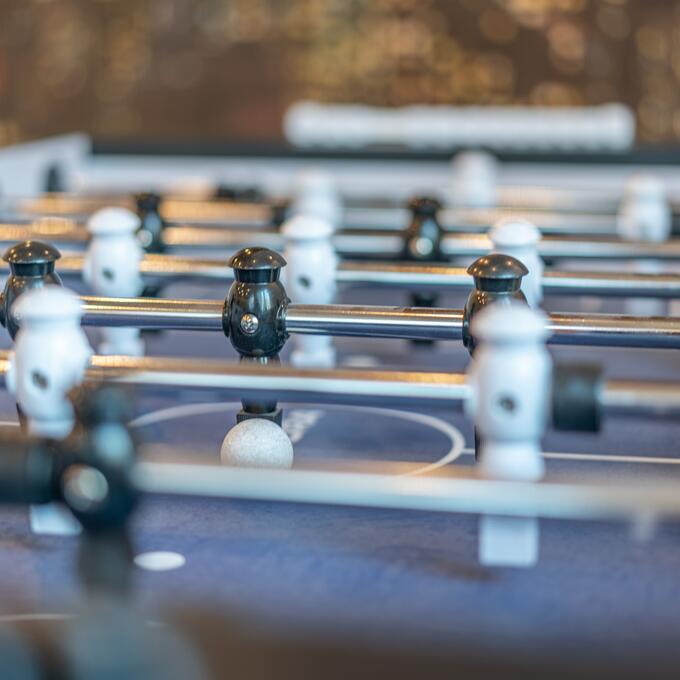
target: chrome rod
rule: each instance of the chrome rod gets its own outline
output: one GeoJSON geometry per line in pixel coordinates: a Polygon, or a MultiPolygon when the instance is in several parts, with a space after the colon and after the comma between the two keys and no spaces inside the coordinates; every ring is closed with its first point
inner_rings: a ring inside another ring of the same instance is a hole
{"type": "MultiPolygon", "coordinates": [[[[547,294],[566,295],[593,295],[607,297],[636,297],[675,298],[680,297],[680,274],[598,272],[582,271],[561,271],[549,269],[544,272],[542,280],[543,291],[547,294]]],[[[422,264],[345,261],[340,263],[335,279],[340,283],[377,285],[413,289],[417,288],[467,290],[472,289],[472,281],[465,268],[434,264],[422,264]]]]}
{"type": "MultiPolygon", "coordinates": [[[[627,260],[642,259],[672,261],[680,261],[680,239],[671,239],[662,243],[631,242],[610,238],[586,238],[547,236],[537,245],[540,256],[555,259],[582,259],[627,260]]],[[[217,229],[204,227],[170,226],[163,231],[164,242],[169,248],[210,250],[223,249],[228,252],[249,246],[267,247],[276,250],[281,250],[285,247],[284,236],[276,231],[258,230],[217,229]]],[[[403,237],[399,231],[363,230],[343,230],[334,235],[333,243],[339,255],[348,256],[399,257],[403,250],[403,237]]],[[[82,226],[46,228],[38,222],[24,225],[0,225],[0,241],[9,244],[28,239],[43,239],[68,249],[85,247],[89,239],[88,231],[82,226]]],[[[451,257],[476,257],[488,254],[493,248],[491,241],[484,233],[448,233],[442,239],[442,252],[451,257]]]]}
{"type": "MultiPolygon", "coordinates": [[[[617,232],[616,213],[606,214],[599,214],[587,212],[556,212],[542,209],[502,207],[489,209],[444,208],[438,212],[439,222],[444,230],[452,233],[461,232],[486,232],[496,223],[502,219],[518,218],[530,220],[543,234],[568,235],[615,236],[617,232]]],[[[412,218],[409,209],[397,207],[349,207],[344,210],[343,221],[343,228],[355,229],[392,230],[405,229],[412,218]]]]}
{"type": "MultiPolygon", "coordinates": [[[[613,222],[625,193],[625,185],[622,181],[616,186],[606,187],[570,186],[502,185],[497,187],[496,196],[498,206],[490,209],[450,207],[442,209],[441,218],[443,223],[454,222],[460,214],[495,216],[517,211],[545,214],[552,217],[561,212],[558,217],[583,216],[604,216],[613,222]]],[[[273,206],[266,203],[228,200],[212,197],[212,188],[208,182],[204,186],[185,194],[176,192],[168,194],[161,186],[157,188],[165,193],[160,209],[165,219],[231,223],[261,222],[269,218],[273,206]]],[[[18,199],[6,204],[10,209],[28,214],[75,215],[86,215],[99,208],[115,205],[131,209],[135,207],[131,188],[129,193],[46,194],[38,197],[18,199]]],[[[347,195],[343,196],[347,215],[347,221],[361,223],[367,215],[368,221],[376,224],[393,222],[393,216],[410,215],[402,203],[395,203],[395,194],[376,192],[372,195],[366,193],[365,181],[362,181],[361,199],[347,195]],[[370,197],[370,206],[365,200],[370,197]]],[[[670,202],[674,212],[678,212],[678,197],[671,192],[670,202]]],[[[407,197],[410,190],[404,189],[399,194],[407,197]]]]}
{"type": "MultiPolygon", "coordinates": [[[[220,199],[204,199],[191,197],[172,196],[163,198],[160,207],[161,214],[167,222],[188,221],[198,224],[222,223],[240,225],[265,225],[271,222],[272,207],[266,204],[239,202],[220,199]]],[[[98,209],[114,206],[136,211],[134,197],[121,195],[78,196],[74,195],[53,194],[33,199],[19,200],[9,207],[20,214],[46,215],[59,216],[67,218],[84,218],[98,209]]]]}
{"type": "Polygon", "coordinates": [[[20,223],[0,223],[0,242],[9,245],[26,240],[40,240],[47,241],[60,248],[75,249],[85,248],[90,239],[90,235],[83,225],[70,220],[45,218],[32,222],[20,223]]]}
{"type": "MultiPolygon", "coordinates": [[[[285,239],[281,233],[273,231],[254,231],[179,226],[166,228],[163,232],[163,240],[168,247],[187,249],[223,248],[229,250],[237,250],[244,247],[264,247],[281,251],[285,248],[285,239]]],[[[398,256],[403,250],[403,238],[399,232],[359,230],[353,231],[337,232],[332,239],[335,250],[341,255],[384,256],[398,256]]]]}
{"type": "MultiPolygon", "coordinates": [[[[164,243],[171,248],[193,249],[220,248],[235,250],[245,247],[264,247],[281,251],[285,248],[285,239],[281,233],[272,231],[250,231],[179,226],[166,228],[163,232],[164,243]]],[[[399,232],[358,230],[346,230],[335,234],[332,239],[336,252],[342,255],[383,256],[398,256],[404,248],[403,237],[399,232]]]]}
{"type": "MultiPolygon", "coordinates": [[[[169,388],[216,391],[222,395],[239,399],[267,396],[286,402],[308,402],[329,404],[439,406],[460,410],[470,395],[470,386],[465,375],[445,372],[393,371],[366,369],[298,369],[287,366],[186,358],[137,358],[118,356],[93,356],[85,378],[92,382],[113,382],[138,388],[169,388]]],[[[670,418],[680,416],[680,383],[633,380],[609,380],[603,381],[598,393],[598,404],[604,417],[618,415],[660,418],[670,418]]],[[[0,351],[0,383],[2,383],[9,368],[10,351],[0,351]]]]}
{"type": "Polygon", "coordinates": [[[264,247],[276,250],[282,250],[285,245],[283,234],[275,231],[263,231],[228,229],[217,229],[208,227],[192,226],[182,226],[167,226],[162,233],[163,242],[169,247],[194,248],[211,248],[218,247],[233,250],[237,250],[244,247],[264,247]]]}
{"type": "MultiPolygon", "coordinates": [[[[90,326],[121,327],[137,327],[143,329],[200,330],[223,331],[222,316],[224,301],[216,300],[185,300],[145,298],[108,298],[83,296],[83,325],[90,326]]],[[[21,319],[15,316],[17,323],[21,324],[21,319]]]]}
{"type": "MultiPolygon", "coordinates": [[[[544,293],[558,295],[594,295],[604,297],[647,297],[673,299],[680,298],[680,275],[676,274],[563,271],[549,269],[544,272],[542,283],[544,293]]],[[[469,291],[472,287],[472,280],[465,268],[436,264],[422,264],[378,262],[344,261],[339,264],[335,278],[338,283],[382,286],[412,290],[417,288],[469,291]]],[[[146,278],[160,281],[184,279],[217,281],[224,282],[225,286],[233,281],[233,270],[221,260],[193,258],[170,255],[147,254],[140,263],[140,272],[146,278]]],[[[67,254],[58,261],[58,272],[64,278],[82,276],[84,256],[67,254]]],[[[8,265],[0,261],[0,272],[8,272],[8,265]]]]}
{"type": "Polygon", "coordinates": [[[240,399],[249,398],[274,397],[284,402],[343,403],[362,405],[416,405],[420,404],[439,405],[460,409],[470,393],[464,374],[347,369],[317,370],[212,360],[169,358],[141,358],[94,356],[87,376],[90,380],[114,382],[139,387],[165,387],[215,390],[224,395],[240,399]]]}
{"type": "MultiPolygon", "coordinates": [[[[167,280],[183,279],[216,281],[223,282],[225,286],[233,281],[233,269],[226,264],[226,258],[222,260],[183,257],[175,255],[151,254],[146,254],[140,262],[139,269],[144,278],[162,281],[167,280]]],[[[83,255],[66,253],[57,261],[57,272],[63,278],[82,278],[85,259],[83,255]]],[[[0,272],[5,273],[9,271],[8,263],[0,262],[0,272]]]]}
{"type": "Polygon", "coordinates": [[[373,465],[371,472],[355,472],[303,470],[258,470],[202,464],[159,462],[141,462],[136,465],[134,476],[135,484],[144,493],[171,495],[244,499],[437,512],[485,514],[579,520],[628,520],[658,518],[680,518],[680,484],[659,479],[655,482],[630,484],[558,482],[528,482],[484,480],[449,471],[438,476],[394,474],[394,466],[387,463],[373,465]]]}
{"type": "MultiPolygon", "coordinates": [[[[680,260],[680,239],[672,239],[658,243],[624,241],[611,238],[590,238],[584,239],[546,236],[538,243],[537,251],[543,257],[554,259],[587,259],[620,260],[648,259],[653,260],[676,261],[680,260]]],[[[445,254],[452,257],[456,256],[477,257],[488,254],[494,248],[489,236],[481,234],[446,234],[442,241],[442,249],[445,254]]]]}
{"type": "Polygon", "coordinates": [[[602,272],[584,271],[562,271],[551,269],[546,269],[542,278],[542,287],[545,294],[562,295],[592,295],[602,297],[646,297],[672,299],[680,298],[680,275],[673,273],[602,272]]]}
{"type": "Polygon", "coordinates": [[[549,315],[548,330],[552,333],[547,342],[552,344],[621,347],[660,348],[680,348],[680,318],[652,317],[641,317],[621,315],[553,313],[549,315]]]}
{"type": "Polygon", "coordinates": [[[407,339],[460,340],[462,336],[463,310],[341,305],[312,305],[290,304],[286,311],[286,330],[295,333],[342,336],[363,336],[407,339]]]}
{"type": "Polygon", "coordinates": [[[422,264],[350,261],[346,260],[339,263],[335,278],[338,283],[349,284],[375,285],[410,289],[421,288],[438,288],[460,290],[471,290],[473,286],[472,278],[467,272],[465,268],[434,264],[422,264]]]}
{"type": "MultiPolygon", "coordinates": [[[[462,337],[463,311],[454,309],[397,308],[332,305],[289,305],[286,317],[286,328],[291,332],[328,335],[340,335],[442,340],[458,340],[462,337]]],[[[587,345],[654,348],[680,348],[680,318],[649,317],[597,314],[575,314],[556,313],[550,314],[547,327],[551,334],[547,341],[552,344],[587,345]]]]}
{"type": "MultiPolygon", "coordinates": [[[[530,220],[544,234],[565,234],[617,235],[616,213],[600,214],[585,212],[557,212],[535,207],[501,207],[489,209],[444,208],[439,213],[439,220],[444,230],[452,232],[486,231],[499,220],[517,217],[530,220]]],[[[214,201],[204,201],[177,199],[165,199],[161,206],[161,213],[170,226],[203,227],[218,229],[256,229],[271,228],[273,209],[272,205],[214,201]]],[[[23,221],[26,215],[44,215],[49,219],[82,220],[95,210],[105,206],[118,205],[134,210],[133,201],[118,199],[81,201],[49,198],[37,200],[33,204],[21,203],[15,207],[16,217],[23,221]]],[[[349,205],[343,210],[342,228],[360,230],[394,231],[407,228],[412,214],[407,208],[395,206],[375,207],[349,205]]]]}
{"type": "Polygon", "coordinates": [[[528,220],[533,224],[545,235],[566,235],[617,236],[616,213],[608,214],[599,214],[547,211],[539,209],[507,208],[487,209],[445,209],[440,212],[440,219],[445,229],[451,231],[486,231],[492,226],[503,219],[519,218],[524,220],[528,220]]]}
{"type": "MultiPolygon", "coordinates": [[[[384,338],[446,340],[461,340],[463,325],[463,310],[458,309],[374,306],[289,304],[285,316],[286,331],[293,333],[384,338]]],[[[83,325],[137,327],[145,329],[206,330],[223,331],[222,319],[224,302],[219,300],[186,300],[135,298],[105,298],[84,296],[82,300],[84,308],[83,325]]],[[[680,318],[626,316],[622,315],[553,313],[549,315],[547,327],[551,334],[547,342],[554,344],[655,348],[680,348],[680,318]]],[[[20,326],[21,317],[14,317],[20,326]]]]}
{"type": "MultiPolygon", "coordinates": [[[[584,259],[625,260],[644,259],[670,261],[680,261],[680,239],[672,239],[658,243],[624,241],[613,238],[585,238],[545,236],[538,245],[538,251],[541,256],[554,259],[584,259]]],[[[169,246],[192,248],[222,247],[232,249],[248,246],[262,246],[281,251],[285,246],[283,235],[275,232],[250,232],[180,227],[169,227],[164,232],[164,239],[169,246]]],[[[400,232],[357,230],[337,232],[333,238],[334,247],[339,254],[345,256],[367,256],[398,257],[403,251],[403,238],[400,232]]],[[[449,234],[442,238],[442,250],[448,257],[479,257],[493,251],[493,244],[486,234],[449,234]]]]}
{"type": "Polygon", "coordinates": [[[628,380],[605,380],[602,385],[598,397],[598,402],[604,416],[617,415],[630,415],[650,417],[668,418],[680,416],[680,384],[671,382],[628,380]]]}
{"type": "MultiPolygon", "coordinates": [[[[286,314],[286,328],[289,332],[326,335],[386,337],[408,339],[460,339],[462,326],[462,310],[368,306],[330,305],[303,305],[289,304],[286,314]]],[[[145,329],[204,330],[223,330],[222,319],[224,302],[217,300],[183,300],[144,298],[108,298],[83,296],[83,326],[110,326],[137,327],[145,329]]],[[[21,324],[21,317],[15,316],[16,323],[21,324]]]]}

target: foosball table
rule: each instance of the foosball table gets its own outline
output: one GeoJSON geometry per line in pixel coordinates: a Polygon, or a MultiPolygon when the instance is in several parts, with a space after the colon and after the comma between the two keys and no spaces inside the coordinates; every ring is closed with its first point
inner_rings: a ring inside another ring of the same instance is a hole
{"type": "Polygon", "coordinates": [[[94,147],[77,135],[0,151],[3,349],[0,358],[0,524],[3,649],[21,678],[56,668],[67,677],[123,677],[136,672],[151,677],[278,677],[282,668],[303,678],[369,673],[497,676],[677,675],[679,614],[680,413],[680,267],[680,176],[668,159],[620,153],[493,156],[472,150],[456,156],[357,152],[157,154],[94,147]]]}

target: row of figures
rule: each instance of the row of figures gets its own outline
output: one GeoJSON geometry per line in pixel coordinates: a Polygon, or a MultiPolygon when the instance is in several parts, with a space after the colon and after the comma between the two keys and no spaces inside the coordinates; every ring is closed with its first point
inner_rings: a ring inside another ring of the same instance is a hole
{"type": "MultiPolygon", "coordinates": [[[[492,478],[539,479],[543,472],[540,444],[550,399],[550,359],[545,349],[546,319],[540,312],[531,309],[519,287],[527,269],[518,260],[506,255],[494,254],[478,259],[470,269],[476,285],[465,309],[463,339],[474,358],[469,371],[467,409],[475,423],[482,474],[492,478]]],[[[43,261],[39,270],[36,261],[49,258],[48,248],[38,249],[36,242],[25,242],[23,249],[32,249],[31,272],[14,270],[14,275],[43,280],[46,285],[22,292],[15,277],[8,282],[3,301],[11,303],[3,321],[13,320],[15,344],[6,375],[7,386],[16,396],[21,416],[30,434],[60,440],[68,436],[75,420],[68,394],[85,380],[92,352],[81,324],[83,311],[80,297],[58,285],[55,272],[43,261]]],[[[223,316],[224,331],[244,362],[275,363],[288,338],[284,312],[290,300],[279,276],[287,263],[281,255],[264,248],[248,248],[237,253],[230,261],[236,279],[227,296],[223,316]]],[[[263,467],[291,467],[294,449],[281,426],[281,410],[275,400],[243,400],[243,408],[222,446],[222,459],[229,464],[263,467]]],[[[486,563],[531,563],[536,560],[537,526],[534,520],[487,516],[482,522],[481,560],[486,563]]],[[[32,508],[32,527],[38,533],[68,533],[78,531],[78,525],[58,506],[47,505],[32,508]]],[[[10,256],[17,256],[21,249],[18,245],[10,256]]]]}
{"type": "MultiPolygon", "coordinates": [[[[340,261],[334,249],[333,236],[337,228],[340,203],[330,184],[320,175],[310,177],[309,191],[300,194],[292,217],[285,220],[281,227],[288,267],[284,273],[286,287],[293,301],[302,304],[329,304],[335,299],[337,268],[340,261]]],[[[96,211],[87,222],[90,240],[83,267],[83,279],[94,294],[107,297],[136,297],[146,292],[140,269],[145,254],[139,236],[143,219],[124,208],[112,207],[96,211]]],[[[642,241],[661,241],[671,233],[671,213],[660,186],[650,178],[639,178],[620,208],[621,237],[642,241]]],[[[522,289],[530,305],[541,305],[544,264],[538,252],[541,233],[530,221],[507,217],[491,228],[489,235],[494,251],[511,255],[522,262],[528,270],[522,282],[522,289]]],[[[411,202],[412,220],[404,234],[403,260],[422,263],[442,262],[446,259],[439,247],[444,231],[438,219],[439,202],[422,197],[411,202]]],[[[335,352],[330,337],[308,335],[295,340],[291,362],[298,367],[332,367],[335,362],[335,352]]],[[[103,330],[99,353],[139,356],[145,351],[138,328],[111,328],[103,330]]],[[[664,314],[659,301],[628,301],[628,312],[651,316],[664,314]]],[[[434,296],[413,295],[413,306],[433,305],[437,300],[434,296]]],[[[650,272],[656,270],[658,263],[642,261],[630,265],[638,271],[650,272]]]]}
{"type": "MultiPolygon", "coordinates": [[[[331,176],[321,171],[308,171],[300,175],[293,197],[280,217],[287,261],[286,286],[293,301],[304,304],[326,304],[333,301],[336,291],[336,270],[339,260],[333,248],[333,235],[343,224],[343,200],[331,176]]],[[[83,268],[84,281],[95,295],[110,297],[136,297],[147,292],[140,271],[145,252],[161,252],[164,247],[161,197],[147,192],[136,197],[137,214],[122,208],[106,208],[93,214],[87,222],[90,241],[83,268]]],[[[670,236],[672,225],[672,213],[661,182],[653,177],[639,176],[628,180],[617,218],[617,230],[621,239],[644,242],[662,242],[670,236]]],[[[490,153],[471,151],[458,154],[454,160],[450,192],[443,196],[448,205],[490,209],[498,203],[499,163],[490,153]]],[[[511,218],[496,224],[489,233],[494,250],[512,255],[524,263],[528,271],[522,283],[523,292],[532,306],[540,305],[543,262],[536,252],[541,233],[530,223],[522,219],[511,218]]],[[[413,262],[430,263],[446,260],[439,246],[444,231],[439,216],[441,205],[435,198],[418,198],[410,202],[411,220],[403,235],[404,245],[401,259],[413,262]]],[[[334,365],[335,355],[331,339],[319,336],[307,336],[295,341],[292,360],[295,365],[325,367],[334,365]]],[[[98,353],[140,356],[144,351],[144,343],[137,328],[112,328],[103,330],[98,353]]],[[[629,312],[652,316],[664,313],[660,302],[638,301],[628,302],[629,312]]],[[[629,265],[637,271],[658,272],[659,263],[642,261],[629,265]]],[[[421,294],[412,296],[413,306],[435,305],[436,297],[421,294]]]]}
{"type": "MultiPolygon", "coordinates": [[[[551,359],[544,345],[547,336],[545,315],[527,306],[518,295],[499,298],[503,304],[491,304],[472,320],[470,332],[474,340],[474,358],[469,367],[466,410],[476,427],[481,475],[490,479],[537,481],[544,475],[540,443],[548,418],[551,389],[551,359]]],[[[17,300],[12,313],[20,325],[6,376],[7,387],[16,397],[20,413],[31,435],[61,441],[68,437],[74,425],[74,411],[67,395],[85,382],[92,352],[81,326],[82,305],[77,295],[59,286],[49,285],[41,289],[30,291],[17,300]]],[[[223,461],[228,448],[228,463],[233,465],[289,468],[293,462],[293,447],[279,423],[266,414],[248,413],[244,402],[245,418],[230,430],[223,445],[223,461]]],[[[500,517],[491,514],[480,519],[480,558],[483,564],[529,565],[536,562],[538,550],[538,525],[536,519],[500,517]]],[[[31,525],[36,534],[77,534],[81,528],[63,505],[47,504],[31,507],[31,525]]]]}

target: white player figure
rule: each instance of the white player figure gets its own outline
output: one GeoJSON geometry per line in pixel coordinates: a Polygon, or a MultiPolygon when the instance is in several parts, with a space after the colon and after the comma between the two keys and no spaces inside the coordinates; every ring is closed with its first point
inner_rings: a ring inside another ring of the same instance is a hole
{"type": "MultiPolygon", "coordinates": [[[[139,296],[144,288],[140,270],[140,264],[144,256],[144,252],[137,238],[136,233],[140,225],[140,220],[137,215],[126,209],[115,207],[108,207],[95,212],[88,221],[87,227],[91,237],[83,267],[83,279],[95,294],[100,296],[126,298],[139,296]]],[[[107,355],[114,354],[132,356],[142,356],[144,352],[144,344],[138,328],[101,328],[101,341],[98,347],[98,353],[107,355]]]]}
{"type": "Polygon", "coordinates": [[[496,158],[487,152],[477,151],[465,151],[459,153],[453,158],[452,165],[451,204],[458,208],[475,208],[484,209],[497,207],[498,166],[496,158]]]}
{"type": "Polygon", "coordinates": [[[343,222],[343,208],[342,201],[332,177],[328,174],[320,170],[310,170],[301,173],[298,179],[295,195],[291,208],[291,215],[302,215],[319,218],[328,222],[335,231],[343,222]]]}
{"type": "MultiPolygon", "coordinates": [[[[551,358],[545,346],[547,335],[545,315],[519,303],[507,305],[491,305],[472,320],[471,331],[479,343],[467,374],[472,394],[466,405],[469,415],[473,418],[480,440],[479,462],[481,474],[490,479],[537,481],[545,474],[540,442],[546,426],[551,390],[551,358]]],[[[537,519],[505,517],[489,515],[480,518],[479,554],[481,563],[487,565],[528,566],[535,564],[538,556],[539,532],[537,519]]]]}
{"type": "MultiPolygon", "coordinates": [[[[617,232],[623,240],[653,243],[662,243],[670,237],[672,226],[672,213],[662,181],[650,175],[637,175],[630,178],[626,184],[623,198],[617,217],[617,232]]],[[[626,311],[631,314],[646,316],[662,316],[666,314],[666,305],[663,300],[643,299],[631,299],[626,301],[626,311]]],[[[661,269],[659,262],[641,260],[631,265],[633,272],[659,273],[661,269]]]]}
{"type": "MultiPolygon", "coordinates": [[[[287,291],[293,302],[303,304],[329,304],[333,301],[336,291],[336,273],[338,261],[332,242],[333,226],[327,221],[318,217],[300,215],[287,220],[281,229],[286,243],[284,254],[288,266],[282,271],[287,291]]],[[[312,368],[332,368],[335,364],[335,350],[331,336],[297,334],[292,337],[293,349],[290,360],[294,366],[312,368]]]]}
{"type": "MultiPolygon", "coordinates": [[[[82,383],[92,352],[87,337],[81,327],[82,307],[79,297],[70,291],[55,285],[25,292],[11,308],[20,326],[10,358],[6,380],[8,388],[15,396],[19,407],[26,419],[29,434],[61,440],[69,435],[74,425],[73,407],[67,396],[70,390],[82,383]]],[[[31,507],[31,526],[35,533],[70,535],[80,532],[80,526],[64,506],[52,505],[31,507]]]]}
{"type": "Polygon", "coordinates": [[[489,236],[492,242],[494,251],[512,256],[522,262],[530,272],[522,280],[522,290],[528,302],[531,307],[539,307],[542,301],[542,281],[544,269],[544,264],[536,249],[542,237],[536,226],[525,220],[511,218],[499,221],[489,232],[489,236]]]}

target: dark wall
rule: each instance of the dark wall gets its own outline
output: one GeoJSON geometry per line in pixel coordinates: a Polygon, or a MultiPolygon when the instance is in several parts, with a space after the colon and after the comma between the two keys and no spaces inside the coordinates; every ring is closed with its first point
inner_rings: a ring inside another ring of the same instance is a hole
{"type": "Polygon", "coordinates": [[[289,103],[301,98],[329,101],[360,101],[378,105],[399,105],[417,102],[472,104],[591,104],[624,100],[636,110],[641,141],[668,142],[680,139],[680,4],[669,0],[295,0],[0,0],[0,144],[79,129],[99,136],[132,139],[203,139],[276,141],[281,138],[281,115],[289,103]]]}

